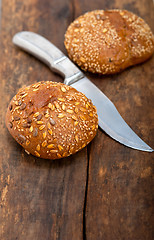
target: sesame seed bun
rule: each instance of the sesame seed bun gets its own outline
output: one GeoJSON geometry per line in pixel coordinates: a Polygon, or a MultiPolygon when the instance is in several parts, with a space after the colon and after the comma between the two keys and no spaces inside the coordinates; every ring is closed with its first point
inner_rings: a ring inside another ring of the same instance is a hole
{"type": "Polygon", "coordinates": [[[68,52],[69,57],[85,71],[89,71],[94,73],[105,74],[113,74],[119,72],[128,67],[142,62],[146,60],[153,54],[154,50],[154,37],[149,27],[143,19],[130,12],[126,10],[110,10],[106,11],[102,10],[96,10],[94,11],[85,13],[85,14],[79,17],[72,23],[71,23],[66,32],[64,44],[68,52]]]}
{"type": "Polygon", "coordinates": [[[8,107],[6,115],[6,125],[10,133],[18,143],[24,147],[26,152],[45,159],[56,159],[69,156],[69,155],[73,154],[83,148],[95,137],[98,126],[98,119],[96,109],[86,96],[70,86],[67,86],[61,83],[48,82],[40,82],[21,89],[19,91],[12,99],[8,107]]]}

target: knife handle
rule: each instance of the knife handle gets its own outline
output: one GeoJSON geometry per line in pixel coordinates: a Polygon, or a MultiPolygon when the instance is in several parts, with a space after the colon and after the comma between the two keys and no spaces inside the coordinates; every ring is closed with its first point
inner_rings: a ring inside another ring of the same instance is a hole
{"type": "Polygon", "coordinates": [[[43,37],[35,33],[26,31],[24,31],[17,33],[13,38],[13,43],[17,46],[28,52],[36,57],[42,61],[50,67],[53,71],[58,73],[62,75],[65,78],[64,83],[68,85],[69,85],[75,82],[84,77],[84,74],[76,67],[74,63],[71,62],[69,58],[64,55],[59,49],[46,39],[43,37]]]}

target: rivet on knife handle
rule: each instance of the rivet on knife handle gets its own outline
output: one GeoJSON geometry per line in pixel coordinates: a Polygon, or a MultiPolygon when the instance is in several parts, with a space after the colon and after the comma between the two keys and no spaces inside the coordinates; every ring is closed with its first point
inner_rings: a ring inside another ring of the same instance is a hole
{"type": "Polygon", "coordinates": [[[64,55],[61,51],[50,42],[41,36],[35,33],[29,32],[20,32],[15,35],[13,39],[13,43],[28,52],[40,59],[48,65],[52,70],[57,72],[64,76],[65,80],[64,81],[65,84],[70,85],[86,95],[90,99],[91,99],[94,105],[96,106],[98,115],[99,122],[99,126],[110,136],[117,141],[131,148],[144,151],[150,152],[154,151],[150,146],[149,146],[140,138],[135,133],[127,124],[121,116],[112,102],[83,74],[69,58],[64,55]]]}

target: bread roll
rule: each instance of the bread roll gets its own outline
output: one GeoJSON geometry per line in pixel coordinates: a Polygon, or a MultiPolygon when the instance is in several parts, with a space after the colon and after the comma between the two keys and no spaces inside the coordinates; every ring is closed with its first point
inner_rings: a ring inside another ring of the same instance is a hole
{"type": "Polygon", "coordinates": [[[83,148],[95,137],[98,126],[98,119],[96,109],[86,96],[70,86],[67,86],[61,83],[52,82],[46,81],[48,82],[40,82],[21,89],[19,91],[12,99],[8,107],[6,115],[6,125],[9,131],[16,141],[25,148],[26,152],[45,159],[56,159],[66,157],[78,151],[83,148]]]}
{"type": "Polygon", "coordinates": [[[149,27],[143,19],[130,12],[126,10],[110,10],[106,11],[102,10],[96,10],[94,11],[85,13],[85,14],[77,18],[68,28],[65,35],[65,46],[68,52],[69,57],[85,71],[89,71],[93,73],[106,74],[113,74],[119,72],[128,67],[142,62],[146,60],[153,54],[154,50],[154,37],[149,27]]]}

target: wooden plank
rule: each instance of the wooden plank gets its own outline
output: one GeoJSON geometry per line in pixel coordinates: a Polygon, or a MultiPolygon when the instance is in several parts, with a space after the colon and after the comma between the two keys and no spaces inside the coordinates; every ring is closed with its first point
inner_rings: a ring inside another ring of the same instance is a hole
{"type": "Polygon", "coordinates": [[[63,43],[64,37],[64,33],[68,24],[68,20],[72,19],[72,5],[67,1],[55,0],[51,1],[45,0],[29,0],[23,1],[17,0],[13,1],[7,0],[2,0],[2,7],[1,50],[0,66],[1,74],[1,85],[0,89],[1,103],[1,121],[0,130],[1,134],[0,145],[0,216],[0,240],[12,240],[16,239],[21,240],[31,239],[35,240],[42,239],[76,239],[81,240],[83,233],[83,211],[87,170],[87,153],[86,148],[73,156],[66,159],[56,161],[52,161],[40,159],[27,155],[24,151],[13,139],[9,134],[4,123],[6,109],[10,100],[16,93],[21,86],[31,84],[38,81],[48,80],[57,81],[62,81],[62,78],[57,75],[52,73],[47,67],[32,57],[16,48],[12,43],[12,38],[15,33],[24,30],[34,31],[46,37],[55,44],[63,51],[65,51],[63,43]]]}
{"type": "MultiPolygon", "coordinates": [[[[137,1],[127,0],[104,1],[100,0],[69,1],[55,0],[51,1],[45,0],[29,0],[22,2],[18,0],[13,1],[3,0],[2,5],[1,55],[0,64],[1,72],[0,91],[1,113],[0,166],[0,239],[16,239],[20,240],[31,239],[92,239],[131,239],[136,240],[141,239],[152,239],[153,208],[152,203],[152,160],[153,154],[136,151],[125,147],[116,142],[99,130],[97,136],[88,148],[89,164],[88,184],[86,187],[87,169],[88,163],[86,149],[85,149],[71,157],[54,162],[40,159],[25,154],[23,150],[10,136],[5,128],[4,119],[6,108],[10,99],[23,84],[31,84],[37,81],[47,80],[63,81],[58,75],[51,73],[49,69],[41,63],[13,46],[11,37],[17,32],[23,30],[30,30],[41,34],[50,40],[66,53],[63,43],[65,31],[68,25],[74,18],[87,11],[96,9],[119,8],[125,8],[143,17],[152,28],[153,16],[152,1],[148,0],[137,1]],[[84,203],[85,190],[87,195],[84,203]]],[[[124,118],[136,132],[154,148],[153,105],[154,100],[152,78],[154,57],[145,63],[127,70],[114,76],[103,77],[86,74],[90,79],[113,101],[124,118]]]]}
{"type": "MultiPolygon", "coordinates": [[[[154,154],[139,151],[127,148],[116,142],[110,138],[99,129],[97,136],[91,144],[90,147],[88,183],[85,225],[86,223],[86,239],[91,240],[108,240],[112,239],[139,240],[153,240],[153,224],[154,220],[153,211],[153,179],[152,175],[153,169],[153,162],[154,154]]],[[[88,75],[99,87],[114,103],[126,121],[141,138],[154,148],[154,111],[153,107],[154,97],[153,84],[154,62],[154,57],[148,61],[140,65],[130,68],[119,74],[110,77],[97,77],[88,75]]],[[[134,1],[130,0],[128,1],[106,1],[104,2],[96,0],[92,7],[95,8],[125,8],[135,13],[144,18],[146,22],[150,25],[154,33],[154,27],[152,24],[154,21],[153,8],[153,4],[150,0],[134,1]]],[[[80,1],[80,4],[86,9],[92,10],[88,1],[80,1]]]]}

